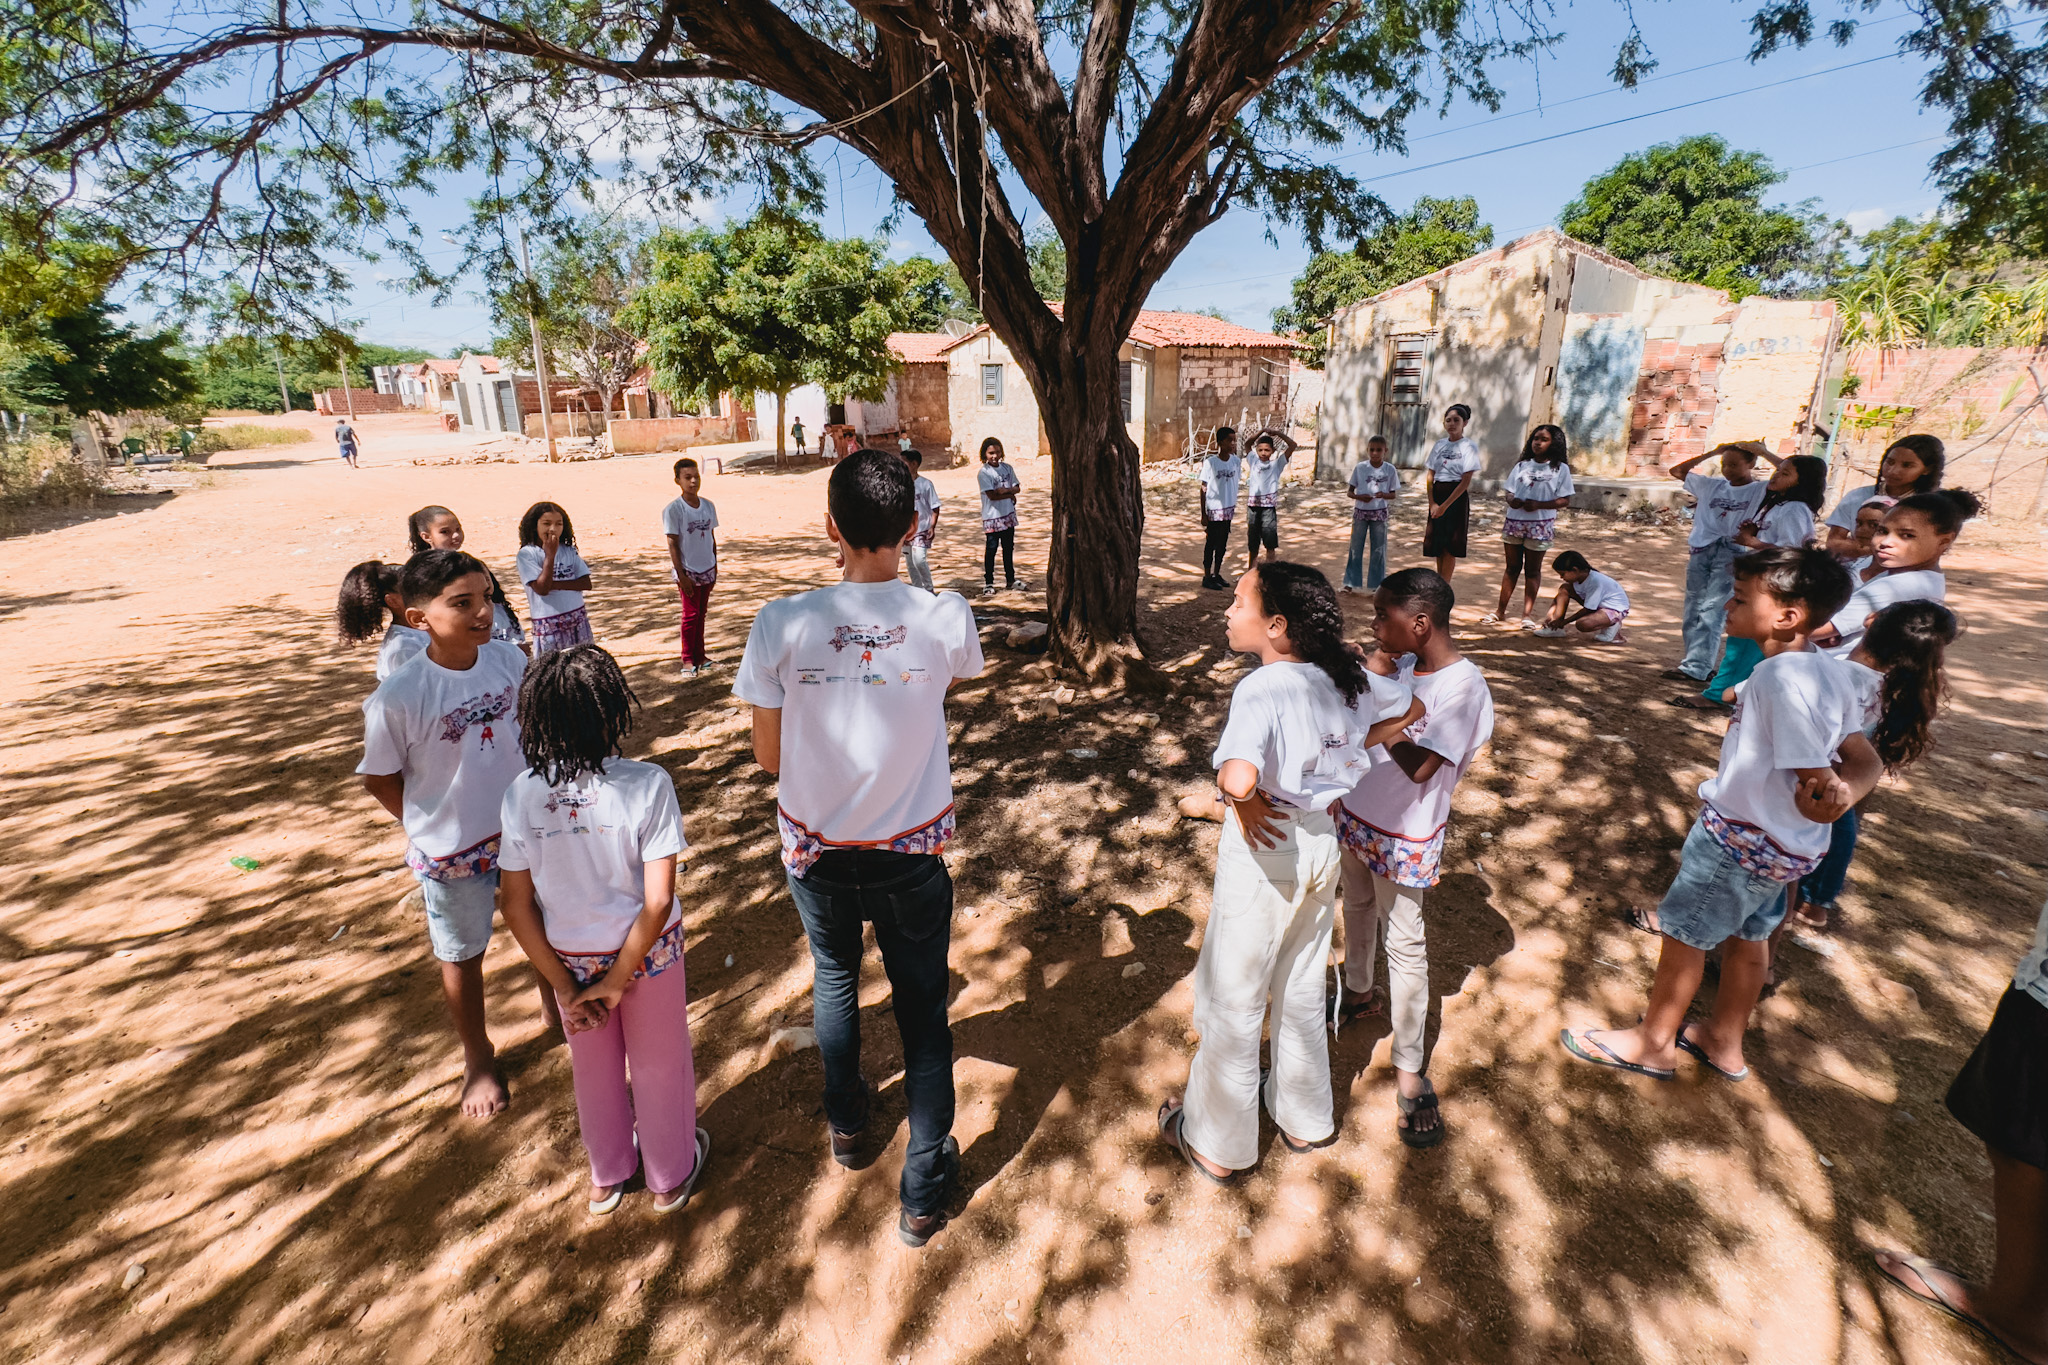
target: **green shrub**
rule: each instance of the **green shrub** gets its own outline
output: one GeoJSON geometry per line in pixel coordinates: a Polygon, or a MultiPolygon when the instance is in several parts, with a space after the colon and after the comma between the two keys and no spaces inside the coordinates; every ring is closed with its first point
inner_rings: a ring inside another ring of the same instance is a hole
{"type": "Polygon", "coordinates": [[[0,510],[10,511],[40,506],[68,507],[90,504],[104,489],[101,474],[73,459],[68,443],[43,438],[11,441],[0,446],[0,510]]]}
{"type": "Polygon", "coordinates": [[[303,428],[282,428],[246,423],[238,423],[215,427],[207,427],[200,431],[194,446],[194,455],[207,456],[225,451],[307,443],[313,440],[313,433],[303,428]]]}

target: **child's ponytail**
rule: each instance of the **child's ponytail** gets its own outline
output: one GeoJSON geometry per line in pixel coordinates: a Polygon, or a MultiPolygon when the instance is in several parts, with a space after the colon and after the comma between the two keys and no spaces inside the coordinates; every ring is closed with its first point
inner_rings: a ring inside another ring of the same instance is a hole
{"type": "Polygon", "coordinates": [[[1899,500],[1892,509],[1893,514],[1903,511],[1916,513],[1925,518],[1939,535],[1956,535],[1964,523],[1982,514],[1982,501],[1977,494],[1962,488],[1942,488],[1932,491],[1913,494],[1899,500]]]}
{"type": "Polygon", "coordinates": [[[340,587],[335,616],[340,636],[345,642],[360,643],[377,634],[384,626],[390,610],[387,597],[399,589],[401,567],[377,561],[368,561],[351,568],[340,587]]]}
{"type": "Polygon", "coordinates": [[[1871,742],[1890,774],[1921,758],[1933,745],[1932,723],[1946,697],[1945,650],[1959,635],[1959,622],[1952,611],[1933,601],[1919,600],[1890,605],[1874,617],[1857,650],[1870,658],[1884,676],[1880,694],[1880,715],[1871,742]]]}
{"type": "Polygon", "coordinates": [[[1291,649],[1298,658],[1325,671],[1349,705],[1354,704],[1368,685],[1365,666],[1343,639],[1344,620],[1340,606],[1326,576],[1310,566],[1284,561],[1265,561],[1258,566],[1258,587],[1263,614],[1284,617],[1291,649]]]}
{"type": "Polygon", "coordinates": [[[1788,503],[1804,503],[1817,515],[1825,502],[1828,474],[1828,461],[1816,456],[1794,455],[1787,460],[1796,473],[1797,481],[1790,489],[1768,490],[1758,510],[1758,516],[1776,506],[1788,503]]]}

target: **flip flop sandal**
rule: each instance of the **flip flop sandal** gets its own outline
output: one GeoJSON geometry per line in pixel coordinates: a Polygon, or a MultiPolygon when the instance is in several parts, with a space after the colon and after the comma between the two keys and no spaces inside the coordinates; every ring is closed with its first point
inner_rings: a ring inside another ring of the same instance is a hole
{"type": "Polygon", "coordinates": [[[711,1147],[711,1140],[707,1131],[701,1125],[695,1129],[695,1151],[696,1159],[691,1174],[681,1187],[669,1193],[665,1203],[660,1197],[652,1204],[655,1213],[666,1213],[682,1207],[687,1203],[707,1163],[711,1147]]]}
{"type": "Polygon", "coordinates": [[[1660,1069],[1626,1061],[1597,1039],[1587,1037],[1582,1041],[1568,1028],[1560,1031],[1560,1042],[1568,1053],[1581,1060],[1594,1065],[1641,1075],[1660,1081],[1672,1081],[1675,1077],[1675,1069],[1660,1069]],[[1587,1045],[1597,1050],[1599,1055],[1586,1050],[1587,1045]]]}
{"type": "Polygon", "coordinates": [[[1678,668],[1674,668],[1661,671],[1658,676],[1664,680],[1688,682],[1703,685],[1708,679],[1691,675],[1678,668]]]}
{"type": "Polygon", "coordinates": [[[1927,1276],[1928,1272],[1954,1273],[1922,1257],[1906,1256],[1900,1258],[1900,1264],[1918,1277],[1923,1288],[1917,1289],[1878,1260],[1873,1252],[1873,1261],[1883,1276],[1916,1300],[1937,1308],[2013,1354],[2017,1358],[2031,1365],[2048,1365],[2048,1360],[2028,1356],[2015,1347],[1987,1323],[1967,1313],[1941,1296],[1927,1276]]]}
{"type": "Polygon", "coordinates": [[[1429,1088],[1424,1095],[1412,1098],[1396,1094],[1397,1110],[1410,1121],[1407,1125],[1397,1124],[1397,1133],[1404,1145],[1417,1149],[1431,1148],[1441,1143],[1446,1132],[1440,1113],[1439,1100],[1432,1083],[1424,1079],[1429,1088]],[[1419,1131],[1415,1126],[1415,1117],[1425,1111],[1436,1117],[1435,1127],[1419,1131]]]}
{"type": "Polygon", "coordinates": [[[1638,907],[1630,907],[1621,917],[1624,923],[1637,930],[1655,936],[1661,936],[1661,929],[1658,924],[1652,923],[1647,912],[1638,907]]]}
{"type": "Polygon", "coordinates": [[[1691,1056],[1698,1062],[1716,1075],[1730,1082],[1739,1082],[1748,1078],[1751,1073],[1747,1066],[1736,1072],[1728,1071],[1712,1061],[1702,1047],[1691,1041],[1686,1032],[1690,1025],[1684,1025],[1681,1029],[1676,1041],[1677,1048],[1691,1056]]]}
{"type": "MultiPolygon", "coordinates": [[[[1279,1126],[1276,1119],[1276,1129],[1283,1145],[1288,1152],[1297,1155],[1307,1155],[1334,1143],[1337,1135],[1333,1132],[1331,1136],[1319,1142],[1299,1142],[1279,1126]]],[[[1270,1072],[1270,1068],[1261,1070],[1259,1082],[1259,1091],[1262,1103],[1270,1072]]]]}
{"type": "Polygon", "coordinates": [[[1799,909],[1791,917],[1796,925],[1811,930],[1825,930],[1828,926],[1833,903],[1818,904],[1813,902],[1802,901],[1799,909]],[[1818,909],[1818,914],[1811,913],[1818,909]]]}
{"type": "Polygon", "coordinates": [[[1188,1166],[1212,1183],[1219,1185],[1230,1185],[1236,1183],[1238,1173],[1234,1171],[1224,1176],[1218,1176],[1197,1160],[1191,1148],[1187,1146],[1184,1134],[1184,1105],[1180,1102],[1166,1099],[1160,1106],[1156,1118],[1161,1137],[1181,1154],[1188,1166]]]}
{"type": "Polygon", "coordinates": [[[1330,1001],[1330,1029],[1333,1034],[1338,1033],[1343,1025],[1365,1018],[1376,1018],[1384,1015],[1384,1001],[1377,987],[1363,1000],[1355,1000],[1345,1003],[1341,985],[1330,1001]]]}
{"type": "Polygon", "coordinates": [[[587,1205],[589,1213],[595,1216],[602,1216],[610,1214],[618,1208],[622,1200],[624,1181],[617,1185],[613,1186],[609,1194],[602,1200],[590,1200],[587,1205]]]}
{"type": "Polygon", "coordinates": [[[1714,712],[1725,712],[1733,709],[1727,704],[1694,694],[1667,699],[1667,705],[1687,710],[1714,712]]]}

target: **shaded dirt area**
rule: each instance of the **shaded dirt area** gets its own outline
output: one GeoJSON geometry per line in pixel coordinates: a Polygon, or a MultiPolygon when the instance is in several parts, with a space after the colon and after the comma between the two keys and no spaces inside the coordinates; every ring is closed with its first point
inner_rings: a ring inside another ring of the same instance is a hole
{"type": "MultiPolygon", "coordinates": [[[[1565,1063],[1556,1029],[1632,1015],[1649,981],[1655,945],[1616,917],[1664,888],[1721,726],[1665,707],[1684,554],[1678,531],[1570,514],[1561,541],[1618,573],[1635,597],[1631,647],[1599,652],[1461,624],[1461,642],[1494,684],[1499,733],[1459,795],[1442,886],[1430,896],[1433,1068],[1452,1136],[1432,1153],[1396,1141],[1383,1025],[1347,1030],[1333,1047],[1342,1140],[1307,1158],[1274,1147],[1243,1186],[1217,1190],[1173,1163],[1152,1136],[1152,1108],[1186,1078],[1190,1000],[1217,828],[1177,819],[1174,799],[1200,786],[1239,663],[1222,651],[1221,594],[1201,593],[1192,486],[1154,488],[1146,560],[1152,648],[1176,681],[1164,699],[1076,698],[1053,715],[1000,630],[1042,604],[1035,595],[979,601],[991,667],[952,700],[958,799],[955,1023],[966,1190],[959,1219],[921,1254],[892,1233],[904,1116],[886,979],[873,963],[862,988],[867,1059],[890,1144],[867,1171],[841,1172],[823,1142],[816,1052],[767,1058],[769,1031],[808,1019],[809,958],[776,859],[771,782],[752,765],[728,667],[687,683],[675,676],[675,601],[657,531],[669,459],[445,467],[395,463],[442,449],[433,435],[365,418],[367,469],[268,452],[162,504],[13,539],[0,579],[8,854],[0,863],[0,1133],[10,1150],[0,1243],[0,1357],[32,1362],[1229,1359],[1401,1362],[1991,1361],[1965,1331],[1880,1286],[1866,1249],[1899,1244],[1980,1273],[1989,1263],[1988,1166],[1940,1098],[1986,1021],[2048,888],[2041,553],[1970,547],[1952,561],[1952,598],[1969,619],[1937,755],[1876,795],[1831,954],[1788,948],[1789,983],[1763,1010],[1752,1083],[1652,1085],[1565,1063]],[[683,886],[701,1103],[714,1163],[686,1211],[658,1218],[638,1193],[607,1221],[587,1216],[565,1049],[546,1041],[518,950],[501,934],[486,964],[514,1108],[488,1125],[462,1122],[450,1106],[458,1067],[393,826],[353,783],[373,651],[337,646],[328,623],[334,585],[357,559],[403,557],[403,514],[426,501],[455,506],[478,553],[505,571],[520,510],[541,496],[566,504],[596,576],[590,611],[646,703],[631,749],[674,773],[695,853],[683,886]]],[[[729,665],[759,602],[829,578],[821,472],[709,479],[725,528],[709,640],[729,665]]],[[[1288,490],[1282,551],[1338,571],[1349,521],[1334,489],[1288,490]]],[[[967,588],[980,578],[971,470],[941,470],[940,582],[967,588]]],[[[1027,489],[1019,551],[1035,584],[1044,565],[1047,465],[1017,461],[1027,489]]],[[[1476,527],[1459,620],[1476,618],[1497,574],[1493,514],[1476,527]]],[[[1396,523],[1396,563],[1414,562],[1412,509],[1396,523]]]]}

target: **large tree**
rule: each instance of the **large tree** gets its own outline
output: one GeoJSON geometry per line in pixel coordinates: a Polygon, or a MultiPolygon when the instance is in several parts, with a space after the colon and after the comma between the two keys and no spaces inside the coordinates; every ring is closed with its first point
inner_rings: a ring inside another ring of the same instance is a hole
{"type": "MultiPolygon", "coordinates": [[[[466,238],[487,270],[503,273],[502,223],[514,214],[548,226],[619,184],[676,202],[752,180],[769,195],[817,201],[820,181],[801,148],[831,136],[874,163],[960,271],[968,293],[1027,374],[1055,454],[1048,593],[1056,657],[1104,673],[1137,656],[1138,549],[1143,523],[1137,452],[1122,423],[1117,353],[1149,291],[1197,233],[1233,207],[1253,203],[1310,238],[1370,233],[1385,213],[1361,181],[1318,161],[1340,146],[1400,150],[1403,125],[1420,108],[1464,93],[1494,105],[1489,62],[1540,48],[1551,7],[1468,0],[1209,0],[1194,5],[1113,0],[1038,8],[1022,0],[956,5],[927,0],[729,0],[418,0],[403,18],[310,0],[208,0],[143,12],[112,0],[62,0],[0,30],[0,213],[37,231],[67,202],[158,266],[150,279],[172,295],[219,264],[238,279],[234,311],[266,325],[278,309],[314,316],[344,283],[343,253],[395,250],[425,283],[443,280],[407,216],[405,196],[462,174],[482,183],[466,238]],[[1066,259],[1062,309],[1048,309],[1033,282],[1022,223],[1042,214],[1066,259]]],[[[1907,0],[1955,79],[1927,96],[1954,110],[2012,87],[1985,64],[1977,30],[2005,22],[2001,0],[1907,0]]],[[[1760,0],[1758,48],[1811,37],[1810,0],[1760,0]]],[[[2004,143],[1960,130],[1954,169],[2007,167],[2004,143]]],[[[1614,73],[1629,83],[1651,63],[1631,30],[1614,73]]]]}
{"type": "Polygon", "coordinates": [[[584,389],[599,392],[606,416],[617,410],[618,398],[641,366],[642,340],[622,316],[648,275],[647,230],[632,222],[614,217],[593,216],[573,223],[545,248],[529,279],[523,272],[492,297],[496,353],[522,367],[533,365],[530,317],[538,326],[552,374],[572,376],[584,389]]]}
{"type": "Polygon", "coordinates": [[[1317,252],[1292,284],[1290,304],[1272,311],[1276,330],[1301,337],[1308,347],[1300,356],[1310,368],[1323,368],[1330,320],[1339,308],[1435,271],[1492,246],[1493,228],[1480,221],[1477,201],[1470,197],[1447,199],[1420,196],[1408,213],[1394,217],[1347,252],[1317,252]]]}
{"type": "Polygon", "coordinates": [[[652,242],[650,278],[624,313],[624,321],[646,336],[648,361],[656,384],[672,394],[709,398],[724,390],[775,394],[777,456],[785,450],[787,393],[802,384],[816,384],[835,396],[879,400],[897,363],[886,342],[890,333],[905,329],[913,314],[909,273],[884,261],[876,244],[860,239],[828,240],[816,227],[782,210],[763,210],[747,222],[721,231],[663,232],[652,242]]]}
{"type": "Polygon", "coordinates": [[[1591,180],[1559,214],[1562,230],[1657,274],[1727,290],[1736,297],[1816,285],[1816,265],[1825,251],[1832,224],[1810,206],[1766,206],[1764,193],[1786,178],[1762,153],[1733,150],[1718,136],[1698,135],[1633,153],[1591,180]]]}

